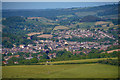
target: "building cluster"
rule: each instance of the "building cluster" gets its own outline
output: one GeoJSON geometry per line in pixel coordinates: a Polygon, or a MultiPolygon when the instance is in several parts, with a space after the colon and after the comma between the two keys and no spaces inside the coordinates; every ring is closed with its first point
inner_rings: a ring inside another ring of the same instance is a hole
{"type": "Polygon", "coordinates": [[[108,34],[100,30],[91,31],[87,29],[88,30],[82,29],[78,29],[74,30],[69,30],[65,31],[67,30],[61,31],[55,33],[53,34],[58,36],[54,38],[60,39],[65,38],[66,39],[75,37],[80,38],[84,38],[88,37],[88,38],[92,37],[94,39],[102,39],[106,37],[113,39],[115,39],[113,35],[108,34]]]}
{"type": "MultiPolygon", "coordinates": [[[[96,49],[103,50],[107,50],[107,48],[111,46],[110,41],[108,40],[100,42],[94,41],[85,41],[81,42],[77,41],[71,41],[67,40],[68,38],[71,39],[74,37],[80,38],[80,37],[82,38],[91,37],[95,39],[101,39],[107,37],[112,39],[116,39],[111,35],[108,35],[108,34],[99,30],[100,31],[95,31],[93,32],[89,30],[83,30],[79,29],[75,30],[67,30],[59,31],[59,29],[57,34],[57,32],[51,33],[58,36],[53,37],[59,40],[57,41],[49,39],[45,40],[41,40],[33,41],[36,45],[30,44],[26,45],[22,44],[18,46],[20,47],[15,47],[17,46],[13,44],[14,47],[10,49],[11,48],[3,48],[2,50],[2,54],[8,54],[10,53],[15,54],[19,52],[28,53],[32,54],[32,53],[36,54],[34,53],[45,52],[51,50],[51,51],[54,50],[58,51],[65,50],[70,51],[74,54],[77,53],[77,54],[81,53],[80,49],[83,48],[83,49],[87,49],[87,51],[82,51],[84,54],[85,52],[85,54],[90,52],[90,49],[96,49]]],[[[11,56],[5,56],[4,58],[6,61],[13,57],[18,57],[21,55],[13,55],[11,56]]],[[[51,60],[51,58],[55,58],[56,57],[56,53],[49,53],[48,56],[51,60]]],[[[30,54],[29,57],[26,57],[24,54],[24,58],[27,59],[31,59],[33,58],[30,54]]],[[[117,40],[111,45],[118,45],[118,40],[117,40]]],[[[44,55],[37,55],[37,58],[40,59],[39,57],[44,55]]],[[[17,62],[14,63],[17,64],[17,62]]]]}

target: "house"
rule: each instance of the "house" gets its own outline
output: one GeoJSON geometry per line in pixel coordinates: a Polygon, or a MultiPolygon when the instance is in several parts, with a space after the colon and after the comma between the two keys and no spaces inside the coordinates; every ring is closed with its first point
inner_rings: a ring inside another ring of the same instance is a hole
{"type": "Polygon", "coordinates": [[[34,57],[27,57],[24,59],[28,59],[29,60],[33,58],[34,57]]]}
{"type": "Polygon", "coordinates": [[[21,55],[16,55],[13,57],[19,58],[20,56],[21,55]]]}
{"type": "Polygon", "coordinates": [[[75,51],[74,50],[73,55],[75,54],[79,54],[83,51],[75,51]]]}
{"type": "Polygon", "coordinates": [[[3,61],[2,60],[3,64],[8,64],[8,62],[7,61],[3,61]]]}
{"type": "Polygon", "coordinates": [[[48,54],[48,56],[51,60],[53,57],[53,55],[52,54],[48,54]]]}
{"type": "Polygon", "coordinates": [[[32,44],[28,44],[28,47],[32,47],[33,45],[32,44]]]}
{"type": "Polygon", "coordinates": [[[64,48],[68,51],[69,51],[69,48],[67,47],[64,48]]]}
{"type": "Polygon", "coordinates": [[[20,48],[24,48],[26,46],[24,45],[19,45],[20,48]]]}
{"type": "Polygon", "coordinates": [[[53,50],[53,48],[51,47],[47,47],[51,50],[53,50]]]}
{"type": "Polygon", "coordinates": [[[60,51],[64,50],[64,48],[58,48],[55,50],[60,51]]]}
{"type": "Polygon", "coordinates": [[[13,44],[14,47],[17,47],[15,46],[17,45],[13,44]]]}
{"type": "Polygon", "coordinates": [[[64,44],[67,45],[68,45],[68,42],[66,40],[64,44]]]}
{"type": "Polygon", "coordinates": [[[53,58],[56,58],[56,53],[53,53],[53,58]]]}
{"type": "Polygon", "coordinates": [[[14,64],[19,64],[18,61],[15,61],[14,64]]]}
{"type": "Polygon", "coordinates": [[[48,54],[48,56],[50,59],[55,58],[56,58],[56,53],[52,53],[54,54],[48,54]]]}
{"type": "Polygon", "coordinates": [[[29,37],[27,37],[27,39],[32,39],[29,37]]]}

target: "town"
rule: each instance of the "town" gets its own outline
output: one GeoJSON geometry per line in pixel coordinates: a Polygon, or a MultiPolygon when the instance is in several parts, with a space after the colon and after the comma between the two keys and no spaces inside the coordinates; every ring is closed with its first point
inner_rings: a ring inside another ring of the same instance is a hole
{"type": "MultiPolygon", "coordinates": [[[[84,30],[78,29],[74,29],[76,30],[61,30],[63,31],[57,30],[57,33],[56,31],[51,33],[51,35],[55,35],[51,37],[49,37],[45,40],[34,40],[33,43],[35,44],[28,44],[27,46],[23,44],[22,44],[17,47],[13,44],[14,47],[10,49],[11,48],[3,48],[2,50],[2,54],[6,54],[6,55],[10,53],[12,54],[12,55],[8,57],[9,56],[5,56],[4,58],[6,61],[13,57],[15,57],[19,58],[21,56],[19,55],[15,55],[19,52],[35,54],[38,53],[50,51],[54,50],[55,51],[60,51],[64,50],[69,51],[73,53],[73,56],[76,52],[78,54],[82,52],[86,54],[88,54],[91,50],[92,49],[98,49],[99,51],[103,50],[104,51],[108,49],[106,48],[113,46],[117,46],[118,44],[118,40],[115,40],[114,36],[110,34],[107,34],[107,32],[102,32],[104,31],[98,30],[93,31],[86,29],[87,30],[83,29],[84,30]],[[92,40],[89,40],[89,39],[85,41],[86,40],[80,41],[82,42],[78,41],[75,41],[75,39],[72,41],[70,40],[73,38],[83,38],[81,39],[88,38],[92,38],[92,40]],[[101,39],[107,38],[106,37],[110,39],[103,41],[98,41],[101,39]],[[112,46],[111,44],[111,41],[108,40],[111,39],[115,42],[112,42],[112,46]],[[80,51],[81,48],[86,50],[84,50],[80,51]],[[53,37],[56,40],[52,40],[53,37]]],[[[56,57],[56,53],[51,54],[51,53],[48,52],[48,57],[51,58],[53,57],[50,56],[55,56],[52,58],[55,58],[56,57]]],[[[30,54],[29,57],[24,56],[25,59],[31,59],[33,58],[30,54]]],[[[44,55],[40,54],[42,55],[37,55],[38,59],[40,59],[39,57],[44,55]]],[[[31,39],[30,36],[28,36],[29,38],[27,39],[31,39]]],[[[44,35],[43,32],[41,35],[44,35]]],[[[44,37],[46,36],[42,36],[44,37]]]]}

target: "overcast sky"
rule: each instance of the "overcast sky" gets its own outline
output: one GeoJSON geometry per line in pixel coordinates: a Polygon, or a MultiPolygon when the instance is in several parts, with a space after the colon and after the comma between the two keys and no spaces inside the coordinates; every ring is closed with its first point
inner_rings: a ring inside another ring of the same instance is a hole
{"type": "Polygon", "coordinates": [[[0,0],[0,1],[5,2],[119,2],[120,0],[0,0]]]}

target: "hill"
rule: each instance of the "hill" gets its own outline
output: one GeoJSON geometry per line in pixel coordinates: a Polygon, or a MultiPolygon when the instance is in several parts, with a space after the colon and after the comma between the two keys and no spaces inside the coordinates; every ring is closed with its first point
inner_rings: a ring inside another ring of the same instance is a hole
{"type": "Polygon", "coordinates": [[[76,15],[78,16],[83,15],[88,16],[84,14],[90,13],[87,15],[92,15],[90,14],[100,16],[115,15],[119,13],[117,13],[118,9],[118,4],[112,4],[110,5],[105,5],[94,7],[80,8],[74,8],[60,9],[47,9],[43,10],[41,9],[37,9],[33,10],[32,8],[32,10],[28,9],[29,10],[3,10],[2,14],[3,12],[3,17],[18,16],[22,16],[27,17],[31,16],[32,17],[39,17],[37,16],[41,17],[44,17],[55,20],[56,18],[56,16],[65,15],[76,15]],[[78,15],[80,14],[76,14],[80,12],[82,14],[78,15]]]}
{"type": "MultiPolygon", "coordinates": [[[[27,42],[32,43],[30,42],[32,41],[27,39],[28,35],[25,35],[31,33],[36,33],[43,32],[43,34],[53,34],[51,33],[55,30],[64,29],[74,29],[81,28],[88,29],[94,28],[94,22],[99,21],[105,20],[108,22],[113,22],[113,24],[117,25],[118,23],[117,14],[119,13],[115,13],[113,12],[118,10],[118,5],[116,4],[112,4],[114,5],[106,5],[94,7],[80,8],[76,8],[58,9],[48,9],[40,10],[42,9],[29,10],[3,10],[3,17],[2,21],[3,25],[2,31],[3,29],[3,37],[8,37],[3,39],[4,44],[7,46],[8,43],[12,45],[13,43],[20,44],[25,44],[27,40],[27,42]],[[101,12],[106,14],[100,15],[99,15],[101,12]],[[7,40],[8,38],[9,40],[9,41],[7,40]],[[107,9],[107,14],[106,12],[107,9]],[[110,9],[110,14],[109,12],[110,9]],[[114,13],[111,13],[112,12],[114,13]],[[9,35],[6,35],[7,34],[9,35]],[[15,37],[17,38],[14,38],[15,37]],[[19,40],[21,41],[18,41],[19,40]]],[[[102,29],[104,28],[102,27],[97,26],[96,29],[100,28],[102,29]]],[[[110,26],[105,28],[104,29],[108,28],[107,29],[111,27],[111,26],[107,25],[110,26]]],[[[37,40],[37,36],[35,36],[36,38],[37,40]]]]}
{"type": "Polygon", "coordinates": [[[86,16],[81,19],[81,22],[92,22],[101,21],[102,19],[98,17],[90,15],[86,16]]]}

